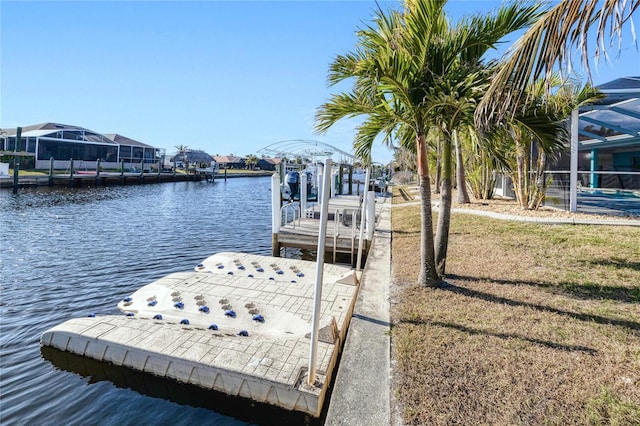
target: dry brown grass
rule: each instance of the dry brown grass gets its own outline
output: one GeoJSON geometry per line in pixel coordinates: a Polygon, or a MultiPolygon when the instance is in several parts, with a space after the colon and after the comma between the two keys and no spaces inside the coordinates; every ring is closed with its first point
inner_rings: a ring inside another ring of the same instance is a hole
{"type": "Polygon", "coordinates": [[[392,213],[393,238],[392,253],[394,271],[392,353],[395,362],[394,389],[405,424],[510,424],[601,424],[640,425],[640,227],[558,226],[509,222],[455,213],[452,218],[446,286],[435,290],[417,287],[419,240],[419,206],[395,206],[392,213]]]}

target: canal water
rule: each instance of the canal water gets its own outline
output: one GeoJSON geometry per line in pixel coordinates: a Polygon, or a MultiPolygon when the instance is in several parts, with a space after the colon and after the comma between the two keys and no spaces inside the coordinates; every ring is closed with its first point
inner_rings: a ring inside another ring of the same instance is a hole
{"type": "MultiPolygon", "coordinates": [[[[190,271],[204,258],[219,251],[237,251],[271,255],[270,177],[218,180],[214,183],[193,182],[69,189],[40,187],[19,192],[0,191],[0,400],[0,424],[57,425],[213,425],[282,424],[287,415],[267,407],[257,407],[220,394],[199,389],[40,347],[39,338],[45,330],[71,318],[97,314],[121,314],[116,308],[116,303],[145,284],[175,271],[190,271]]],[[[295,417],[285,423],[309,423],[309,419],[295,417]]]]}

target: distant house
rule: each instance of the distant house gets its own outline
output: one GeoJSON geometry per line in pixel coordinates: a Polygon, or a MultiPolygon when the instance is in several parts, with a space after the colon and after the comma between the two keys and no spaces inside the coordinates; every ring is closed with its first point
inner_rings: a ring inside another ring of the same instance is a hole
{"type": "Polygon", "coordinates": [[[244,169],[246,166],[244,157],[231,156],[214,156],[214,159],[217,163],[220,169],[244,169]]]}
{"type": "Polygon", "coordinates": [[[264,170],[271,171],[275,171],[277,167],[281,162],[281,158],[260,158],[258,161],[257,166],[259,169],[264,170]]]}
{"type": "Polygon", "coordinates": [[[209,167],[214,165],[211,163],[216,163],[214,157],[201,150],[186,149],[177,153],[168,160],[173,164],[174,162],[179,167],[186,167],[187,164],[191,166],[200,167],[209,167]]]}
{"type": "MultiPolygon", "coordinates": [[[[102,134],[79,126],[56,123],[44,123],[22,127],[21,139],[17,147],[18,151],[33,153],[34,169],[49,169],[52,158],[54,168],[68,168],[72,158],[76,167],[95,168],[99,159],[102,168],[118,168],[123,160],[126,167],[134,167],[142,162],[146,164],[151,164],[163,161],[165,153],[164,149],[154,147],[117,134],[102,134]]],[[[1,129],[0,151],[11,151],[16,150],[17,128],[1,129]]]]}
{"type": "Polygon", "coordinates": [[[118,156],[120,161],[125,161],[125,163],[139,163],[142,161],[149,163],[157,162],[159,159],[155,157],[153,148],[148,145],[133,139],[114,133],[108,133],[103,135],[116,143],[119,147],[119,151],[118,156]]]}

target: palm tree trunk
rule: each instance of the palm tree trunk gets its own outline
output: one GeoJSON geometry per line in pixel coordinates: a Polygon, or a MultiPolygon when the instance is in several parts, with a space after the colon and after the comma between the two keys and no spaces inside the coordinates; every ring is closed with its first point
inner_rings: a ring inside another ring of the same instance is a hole
{"type": "Polygon", "coordinates": [[[430,182],[426,141],[424,133],[418,133],[416,147],[417,145],[417,155],[419,182],[421,201],[421,247],[420,270],[418,280],[418,285],[429,287],[438,287],[441,281],[436,270],[433,230],[433,222],[431,204],[431,187],[430,182]]]}
{"type": "Polygon", "coordinates": [[[457,202],[461,204],[466,204],[470,203],[470,199],[466,183],[466,178],[464,165],[461,147],[458,138],[456,129],[453,132],[453,140],[455,145],[456,153],[456,173],[458,194],[457,198],[457,202]]]}
{"type": "Polygon", "coordinates": [[[448,247],[448,240],[450,223],[452,194],[452,148],[450,138],[446,138],[443,142],[443,167],[442,190],[435,241],[436,253],[436,266],[437,272],[440,277],[445,277],[446,256],[448,247]]]}
{"type": "Polygon", "coordinates": [[[517,176],[517,183],[514,181],[514,188],[517,200],[521,209],[526,210],[528,206],[527,190],[528,186],[528,174],[526,168],[526,164],[525,151],[516,135],[516,140],[515,140],[517,176]]]}
{"type": "Polygon", "coordinates": [[[436,138],[437,143],[436,145],[437,149],[436,154],[436,166],[435,183],[434,194],[440,194],[440,191],[442,172],[441,162],[442,146],[441,138],[438,135],[436,138]]]}
{"type": "Polygon", "coordinates": [[[536,168],[534,172],[535,182],[529,203],[529,209],[536,210],[541,206],[545,198],[547,183],[544,173],[546,165],[546,155],[543,150],[539,150],[536,164],[536,168]]]}

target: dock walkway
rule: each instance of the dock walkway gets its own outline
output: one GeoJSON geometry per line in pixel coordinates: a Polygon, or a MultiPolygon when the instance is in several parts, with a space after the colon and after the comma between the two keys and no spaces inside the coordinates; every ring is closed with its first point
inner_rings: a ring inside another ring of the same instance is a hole
{"type": "MultiPolygon", "coordinates": [[[[333,254],[334,262],[336,253],[351,254],[352,264],[357,254],[360,235],[359,228],[361,213],[361,197],[356,195],[340,195],[329,199],[328,215],[329,219],[325,241],[325,252],[333,254]]],[[[277,247],[274,247],[274,253],[279,252],[280,247],[292,247],[315,250],[318,246],[319,226],[319,215],[320,207],[315,205],[302,212],[299,221],[291,221],[281,227],[277,235],[277,247]]],[[[374,214],[376,218],[380,215],[382,204],[375,198],[374,214]]],[[[363,244],[366,253],[367,244],[363,244]]]]}

